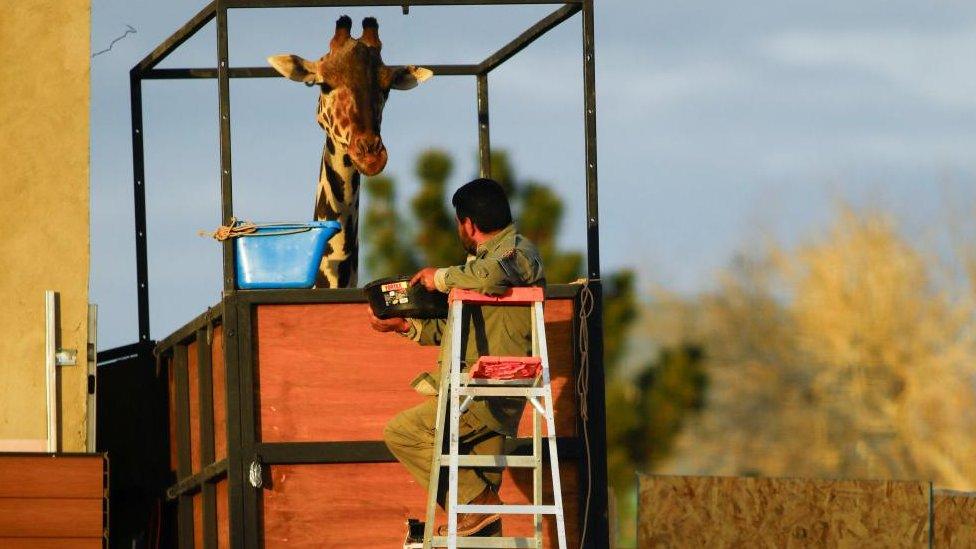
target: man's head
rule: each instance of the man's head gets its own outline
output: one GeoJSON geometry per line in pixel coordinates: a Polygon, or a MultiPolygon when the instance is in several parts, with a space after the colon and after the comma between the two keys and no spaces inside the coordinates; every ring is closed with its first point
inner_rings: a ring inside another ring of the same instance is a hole
{"type": "Polygon", "coordinates": [[[473,254],[479,244],[513,222],[510,205],[504,190],[499,183],[491,179],[479,178],[466,183],[453,194],[452,201],[458,222],[458,231],[461,242],[467,252],[473,254]]]}

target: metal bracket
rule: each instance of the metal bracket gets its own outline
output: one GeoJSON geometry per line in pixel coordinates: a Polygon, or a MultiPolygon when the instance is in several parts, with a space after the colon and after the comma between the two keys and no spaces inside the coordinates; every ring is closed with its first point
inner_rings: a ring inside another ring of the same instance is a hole
{"type": "Polygon", "coordinates": [[[77,349],[59,349],[55,355],[55,362],[57,366],[72,366],[77,365],[77,349]]]}

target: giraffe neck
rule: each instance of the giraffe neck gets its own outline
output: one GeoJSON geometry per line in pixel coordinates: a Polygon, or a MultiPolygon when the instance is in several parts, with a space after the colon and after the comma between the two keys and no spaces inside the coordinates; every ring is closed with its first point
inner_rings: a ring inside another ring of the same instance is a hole
{"type": "Polygon", "coordinates": [[[335,288],[356,287],[358,283],[358,231],[360,174],[353,166],[346,149],[333,141],[327,134],[322,156],[315,208],[315,220],[337,220],[341,225],[341,229],[327,244],[319,269],[316,286],[320,288],[335,288]]]}

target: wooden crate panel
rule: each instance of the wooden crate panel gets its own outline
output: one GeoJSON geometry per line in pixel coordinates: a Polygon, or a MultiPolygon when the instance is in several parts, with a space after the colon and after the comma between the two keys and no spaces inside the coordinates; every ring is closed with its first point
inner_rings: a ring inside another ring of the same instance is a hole
{"type": "MultiPolygon", "coordinates": [[[[426,487],[420,487],[399,463],[358,464],[275,465],[271,467],[270,482],[262,491],[264,544],[266,548],[337,547],[402,547],[406,518],[424,516],[426,501],[426,487]]],[[[567,532],[571,546],[577,544],[577,523],[578,495],[575,466],[565,463],[561,468],[564,487],[564,503],[567,507],[567,532]]],[[[528,501],[532,492],[531,474],[523,470],[515,481],[507,472],[503,481],[502,497],[508,504],[528,501]]],[[[527,517],[505,518],[505,535],[528,535],[531,530],[531,519],[527,517]]],[[[547,524],[547,547],[556,547],[553,528],[547,524]]],[[[443,524],[446,519],[440,512],[437,520],[443,524]]]]}
{"type": "Polygon", "coordinates": [[[942,549],[959,549],[976,547],[976,492],[965,493],[942,490],[936,490],[933,495],[934,509],[933,517],[934,539],[934,547],[942,549]]]}
{"type": "Polygon", "coordinates": [[[437,347],[424,347],[394,334],[377,333],[369,327],[367,304],[266,305],[256,306],[256,366],[258,383],[259,441],[312,441],[381,440],[384,424],[399,411],[417,404],[424,399],[408,385],[416,374],[432,367],[436,360],[437,347]]]}
{"type": "Polygon", "coordinates": [[[103,494],[103,460],[102,456],[80,457],[52,457],[48,455],[32,456],[0,455],[0,498],[12,497],[33,498],[101,498],[103,494]]]}
{"type": "Polygon", "coordinates": [[[103,498],[78,499],[54,498],[0,498],[0,537],[101,537],[103,530],[103,498]]]}
{"type": "Polygon", "coordinates": [[[67,548],[74,549],[102,549],[102,537],[74,538],[8,538],[0,537],[0,547],[7,549],[63,549],[67,548]]]}
{"type": "Polygon", "coordinates": [[[225,478],[216,484],[216,505],[217,527],[217,546],[221,549],[225,549],[230,547],[229,538],[229,505],[228,482],[225,478]]]}
{"type": "Polygon", "coordinates": [[[197,344],[195,340],[187,346],[188,391],[189,397],[190,448],[191,464],[191,471],[195,473],[201,470],[201,444],[200,411],[199,361],[197,344]]]}
{"type": "MultiPolygon", "coordinates": [[[[438,350],[436,346],[423,347],[397,335],[377,333],[369,327],[367,304],[260,305],[256,307],[254,326],[255,332],[256,404],[259,420],[259,440],[266,442],[309,441],[380,440],[385,423],[400,411],[420,403],[423,399],[408,384],[418,373],[435,367],[438,350]]],[[[573,388],[572,299],[547,301],[547,325],[557,422],[557,435],[571,436],[575,435],[576,406],[573,388]]],[[[526,414],[520,430],[531,434],[530,414],[526,414]]]]}
{"type": "Polygon", "coordinates": [[[223,333],[222,326],[217,325],[213,331],[212,347],[213,392],[215,451],[215,460],[219,461],[227,456],[227,431],[226,427],[227,419],[226,396],[226,369],[224,361],[223,333]]]}
{"type": "Polygon", "coordinates": [[[928,545],[930,483],[915,481],[769,479],[755,478],[657,476],[640,476],[638,547],[796,547],[800,546],[859,547],[922,547],[928,545]]]}

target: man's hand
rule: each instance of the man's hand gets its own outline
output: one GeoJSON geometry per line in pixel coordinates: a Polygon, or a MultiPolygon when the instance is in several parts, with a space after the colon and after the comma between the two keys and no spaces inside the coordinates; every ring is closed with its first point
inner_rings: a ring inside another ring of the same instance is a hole
{"type": "Polygon", "coordinates": [[[437,269],[436,267],[426,267],[417,272],[410,280],[410,284],[413,285],[419,283],[423,285],[428,291],[437,291],[437,288],[435,284],[435,276],[437,269]]]}
{"type": "Polygon", "coordinates": [[[379,332],[391,332],[404,333],[408,331],[410,327],[410,323],[406,319],[400,318],[381,319],[375,316],[370,308],[369,312],[371,328],[379,332]]]}

